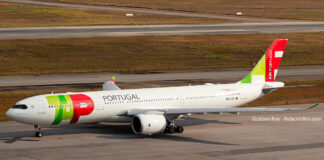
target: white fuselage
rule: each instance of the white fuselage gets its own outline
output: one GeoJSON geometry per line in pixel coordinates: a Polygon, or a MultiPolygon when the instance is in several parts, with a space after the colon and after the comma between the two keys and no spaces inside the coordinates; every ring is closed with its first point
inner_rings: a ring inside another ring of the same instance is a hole
{"type": "Polygon", "coordinates": [[[27,106],[27,109],[9,109],[9,114],[15,115],[15,120],[24,123],[36,125],[51,125],[75,123],[93,123],[105,121],[122,122],[130,122],[131,118],[126,116],[127,112],[132,109],[157,109],[180,108],[231,108],[236,107],[254,100],[261,96],[263,84],[247,84],[235,83],[233,84],[206,85],[173,87],[137,89],[104,91],[82,92],[71,92],[59,94],[49,94],[36,96],[19,101],[17,104],[23,104],[27,106]],[[83,97],[87,97],[91,100],[84,100],[83,97]]]}

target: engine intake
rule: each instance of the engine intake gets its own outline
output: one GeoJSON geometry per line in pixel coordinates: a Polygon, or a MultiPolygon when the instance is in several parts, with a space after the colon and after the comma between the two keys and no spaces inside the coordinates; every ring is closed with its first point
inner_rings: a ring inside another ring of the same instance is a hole
{"type": "Polygon", "coordinates": [[[157,133],[164,132],[165,129],[167,125],[167,122],[164,116],[165,115],[147,114],[138,114],[132,118],[132,129],[135,134],[140,134],[149,135],[157,133]]]}

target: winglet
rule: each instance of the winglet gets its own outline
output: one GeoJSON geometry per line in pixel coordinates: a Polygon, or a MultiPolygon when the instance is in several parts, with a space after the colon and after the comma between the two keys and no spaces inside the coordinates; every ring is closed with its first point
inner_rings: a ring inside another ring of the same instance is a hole
{"type": "Polygon", "coordinates": [[[312,106],[307,108],[307,109],[311,109],[317,107],[319,104],[318,103],[312,106]]]}
{"type": "Polygon", "coordinates": [[[114,77],[113,75],[109,81],[114,83],[115,81],[115,74],[114,77]]]}
{"type": "Polygon", "coordinates": [[[106,81],[103,85],[103,90],[107,91],[110,90],[121,90],[115,83],[115,76],[112,76],[109,81],[106,81]]]}

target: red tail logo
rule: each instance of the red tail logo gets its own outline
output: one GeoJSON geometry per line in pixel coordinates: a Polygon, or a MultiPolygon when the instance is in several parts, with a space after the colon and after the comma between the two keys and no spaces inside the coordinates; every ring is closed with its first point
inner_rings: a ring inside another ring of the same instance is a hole
{"type": "Polygon", "coordinates": [[[287,43],[287,39],[278,39],[280,40],[275,40],[269,48],[266,53],[266,66],[265,81],[274,81],[278,70],[279,68],[280,62],[282,58],[285,48],[285,47],[287,43]]]}

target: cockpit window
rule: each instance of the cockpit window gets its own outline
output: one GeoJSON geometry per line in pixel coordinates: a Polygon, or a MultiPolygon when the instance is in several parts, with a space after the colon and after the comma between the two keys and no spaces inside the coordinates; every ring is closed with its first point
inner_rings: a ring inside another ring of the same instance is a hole
{"type": "Polygon", "coordinates": [[[26,105],[22,104],[19,104],[15,105],[11,108],[16,109],[27,109],[28,107],[26,105]]]}

